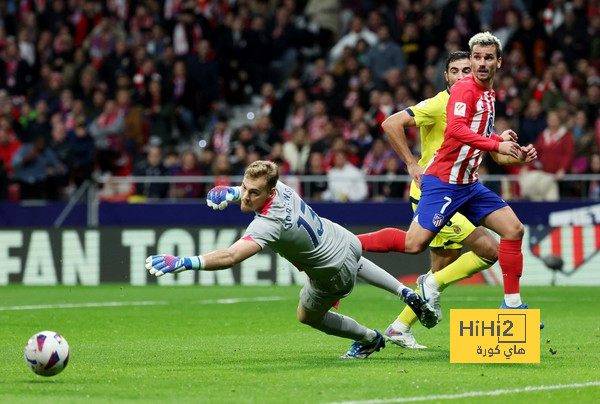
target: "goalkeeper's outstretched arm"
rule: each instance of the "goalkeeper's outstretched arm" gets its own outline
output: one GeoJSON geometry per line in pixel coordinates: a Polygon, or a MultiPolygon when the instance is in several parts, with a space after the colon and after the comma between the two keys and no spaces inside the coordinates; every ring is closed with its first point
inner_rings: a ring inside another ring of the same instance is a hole
{"type": "Polygon", "coordinates": [[[244,239],[240,239],[228,248],[216,250],[210,253],[203,255],[188,257],[182,257],[162,254],[147,257],[145,267],[151,274],[159,277],[169,273],[178,273],[187,270],[217,270],[229,268],[260,252],[261,248],[255,241],[244,239]]]}

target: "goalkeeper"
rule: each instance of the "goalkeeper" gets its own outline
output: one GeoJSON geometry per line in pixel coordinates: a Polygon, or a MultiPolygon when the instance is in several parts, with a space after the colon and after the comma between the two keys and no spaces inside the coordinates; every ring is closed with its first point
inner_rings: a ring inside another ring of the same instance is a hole
{"type": "Polygon", "coordinates": [[[309,279],[301,291],[297,314],[299,321],[328,334],[353,340],[351,348],[342,358],[362,359],[386,346],[384,338],[378,331],[367,328],[349,317],[329,311],[341,299],[352,291],[357,277],[394,294],[407,304],[426,327],[431,328],[437,323],[437,315],[431,306],[412,290],[404,285],[384,270],[362,256],[361,244],[356,236],[339,225],[319,216],[289,187],[279,181],[278,167],[270,161],[256,161],[247,167],[240,187],[215,187],[208,193],[207,204],[215,209],[223,209],[231,202],[240,203],[242,213],[255,213],[254,219],[247,228],[242,238],[227,248],[192,257],[178,257],[170,255],[154,255],[146,258],[146,269],[156,276],[188,270],[217,270],[231,267],[252,256],[268,246],[306,273],[309,279]]]}

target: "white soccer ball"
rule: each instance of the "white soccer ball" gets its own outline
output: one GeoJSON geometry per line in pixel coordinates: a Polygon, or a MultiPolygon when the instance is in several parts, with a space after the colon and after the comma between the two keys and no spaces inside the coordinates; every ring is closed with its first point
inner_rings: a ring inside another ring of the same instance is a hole
{"type": "Polygon", "coordinates": [[[67,366],[70,355],[70,349],[66,340],[58,333],[51,331],[42,331],[32,336],[28,341],[24,351],[24,355],[26,363],[32,370],[35,373],[42,376],[52,376],[58,374],[67,366]]]}

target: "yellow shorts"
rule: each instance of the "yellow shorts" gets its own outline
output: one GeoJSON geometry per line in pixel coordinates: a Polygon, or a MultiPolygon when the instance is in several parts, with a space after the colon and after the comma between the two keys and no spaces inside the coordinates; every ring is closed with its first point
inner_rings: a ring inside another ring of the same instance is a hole
{"type": "MultiPolygon", "coordinates": [[[[459,213],[455,213],[444,227],[439,232],[429,245],[430,248],[459,249],[462,247],[462,242],[477,228],[465,216],[459,213]]],[[[410,197],[412,204],[413,211],[415,211],[422,192],[413,181],[411,184],[410,193],[410,197]]]]}

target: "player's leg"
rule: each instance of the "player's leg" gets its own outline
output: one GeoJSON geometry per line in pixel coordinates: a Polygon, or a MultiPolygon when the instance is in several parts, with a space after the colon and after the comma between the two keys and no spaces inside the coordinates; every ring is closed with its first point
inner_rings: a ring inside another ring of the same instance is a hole
{"type": "Polygon", "coordinates": [[[466,206],[464,213],[474,222],[484,226],[498,233],[500,237],[500,241],[498,249],[498,260],[502,271],[506,304],[511,307],[516,307],[522,304],[520,293],[520,279],[523,268],[523,257],[521,249],[524,227],[511,208],[498,195],[479,183],[476,183],[473,188],[471,203],[466,206]]]}
{"type": "MultiPolygon", "coordinates": [[[[492,235],[484,227],[477,227],[461,242],[464,246],[468,247],[471,251],[461,255],[458,259],[449,265],[438,271],[434,272],[433,276],[428,277],[428,284],[433,285],[432,280],[440,291],[444,290],[447,286],[467,278],[492,266],[497,259],[498,243],[492,235]]],[[[455,215],[452,219],[456,218],[456,222],[460,221],[467,226],[473,226],[463,215],[455,215]]]]}
{"type": "Polygon", "coordinates": [[[504,291],[505,297],[504,302],[510,307],[516,307],[522,304],[520,293],[520,278],[522,274],[523,267],[522,240],[524,232],[524,228],[512,209],[508,205],[501,208],[490,213],[481,220],[481,224],[491,229],[500,235],[500,242],[498,252],[498,259],[503,275],[504,291]]]}
{"type": "MultiPolygon", "coordinates": [[[[476,227],[465,217],[457,212],[430,244],[432,267],[427,276],[419,276],[417,292],[425,295],[429,299],[429,303],[437,310],[438,316],[441,322],[441,310],[439,293],[449,285],[471,276],[476,273],[489,268],[495,261],[498,243],[485,228],[476,227]],[[460,249],[463,243],[473,251],[460,255],[460,249]]],[[[425,346],[418,344],[412,334],[411,329],[417,319],[412,311],[405,309],[398,317],[386,330],[384,334],[387,339],[402,347],[413,348],[425,348],[425,346]]]]}
{"type": "Polygon", "coordinates": [[[418,222],[413,221],[407,231],[395,228],[385,228],[378,231],[357,235],[362,244],[363,250],[373,252],[398,252],[410,254],[417,254],[425,250],[430,241],[435,237],[435,233],[423,227],[418,222]]]}
{"type": "MultiPolygon", "coordinates": [[[[418,343],[411,331],[412,326],[419,320],[413,311],[407,306],[387,328],[384,333],[386,340],[390,341],[399,346],[411,349],[426,349],[427,347],[418,343]]],[[[460,249],[446,249],[440,248],[430,249],[431,262],[432,264],[429,273],[435,272],[449,265],[459,257],[460,253],[460,249]]],[[[417,288],[416,292],[421,293],[417,288]]],[[[433,244],[437,238],[432,242],[433,244]]]]}
{"type": "Polygon", "coordinates": [[[354,287],[359,267],[358,263],[361,253],[359,244],[355,238],[351,245],[350,252],[343,265],[337,273],[329,279],[323,280],[310,280],[305,284],[300,293],[300,302],[298,308],[298,317],[299,321],[330,335],[351,339],[355,341],[350,350],[344,357],[357,358],[366,358],[372,353],[385,347],[385,342],[381,334],[375,330],[370,329],[347,316],[329,311],[337,301],[350,293],[354,287]]]}
{"type": "Polygon", "coordinates": [[[431,306],[420,296],[391,275],[386,271],[366,258],[362,257],[359,262],[359,268],[357,276],[370,284],[388,291],[399,297],[403,301],[407,304],[410,309],[424,326],[428,328],[434,327],[438,322],[438,316],[431,306]]]}

